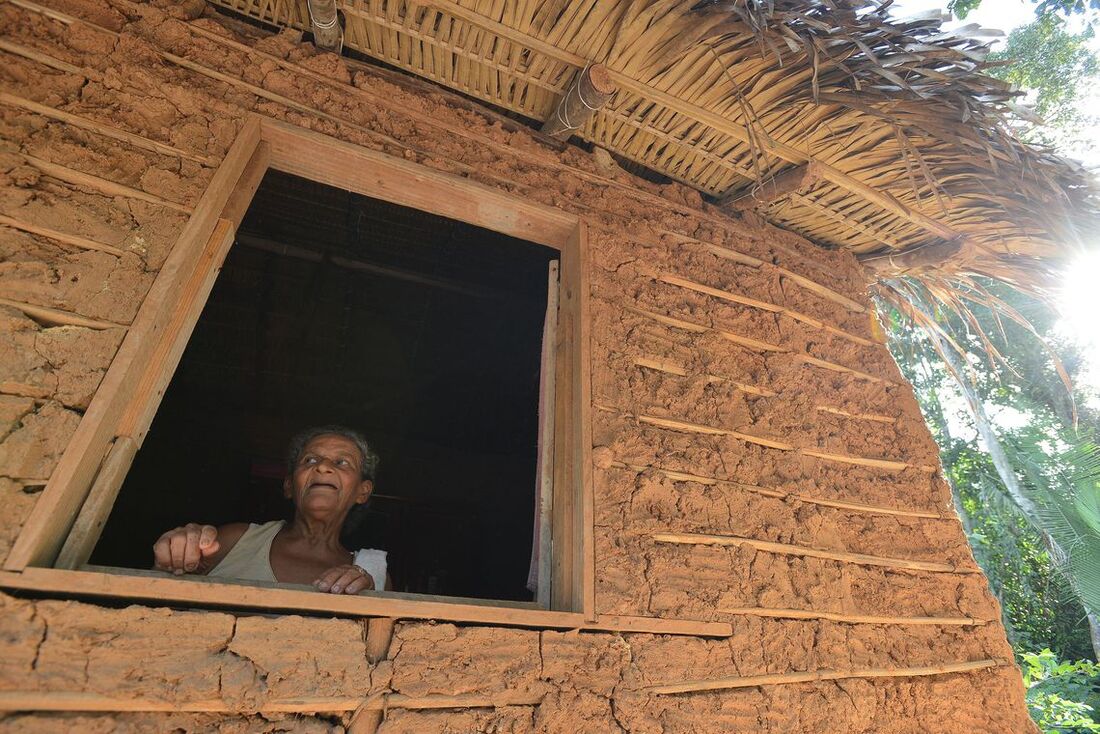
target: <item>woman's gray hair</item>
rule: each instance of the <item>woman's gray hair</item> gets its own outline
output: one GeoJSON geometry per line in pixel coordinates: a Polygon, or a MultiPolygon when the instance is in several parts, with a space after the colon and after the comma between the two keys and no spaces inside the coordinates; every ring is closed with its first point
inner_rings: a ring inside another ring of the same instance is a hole
{"type": "Polygon", "coordinates": [[[361,479],[374,481],[379,462],[379,457],[370,447],[365,437],[358,431],[339,425],[325,425],[305,429],[296,434],[290,441],[287,456],[287,472],[292,475],[306,445],[312,440],[323,435],[333,435],[342,437],[353,442],[358,449],[362,457],[361,468],[361,479]]]}

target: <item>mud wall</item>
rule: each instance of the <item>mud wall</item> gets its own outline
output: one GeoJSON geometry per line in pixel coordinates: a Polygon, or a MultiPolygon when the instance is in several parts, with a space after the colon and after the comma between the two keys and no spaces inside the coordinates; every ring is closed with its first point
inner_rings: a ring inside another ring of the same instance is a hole
{"type": "Polygon", "coordinates": [[[4,2],[0,18],[0,262],[0,558],[8,552],[194,205],[250,111],[477,180],[584,217],[590,225],[596,600],[599,613],[729,622],[729,638],[548,631],[399,621],[385,660],[367,662],[364,621],[271,617],[0,596],[0,697],[36,693],[46,710],[53,695],[92,696],[106,712],[14,712],[0,719],[0,731],[325,731],[348,724],[348,712],[272,713],[272,703],[306,697],[364,701],[376,695],[479,697],[493,704],[434,710],[388,709],[380,732],[544,731],[917,732],[1032,731],[996,605],[968,550],[913,396],[873,331],[861,271],[850,254],[822,251],[788,232],[718,214],[688,188],[643,182],[573,147],[561,150],[452,96],[317,52],[292,34],[272,34],[214,15],[199,2],[143,5],[117,0],[46,0],[53,13],[4,2]],[[665,683],[773,676],[761,684],[703,692],[655,693],[665,683]],[[967,672],[889,678],[868,672],[985,660],[1000,664],[967,672]],[[837,680],[787,682],[782,675],[817,671],[852,672],[837,680]]]}

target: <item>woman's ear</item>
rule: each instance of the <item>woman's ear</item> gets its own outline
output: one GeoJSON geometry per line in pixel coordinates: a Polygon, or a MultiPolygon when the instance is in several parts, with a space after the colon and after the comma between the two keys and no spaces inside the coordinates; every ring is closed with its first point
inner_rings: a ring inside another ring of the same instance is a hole
{"type": "Polygon", "coordinates": [[[288,499],[292,499],[292,491],[291,477],[287,476],[284,480],[283,485],[283,493],[284,497],[288,499]]]}
{"type": "Polygon", "coordinates": [[[360,483],[358,493],[356,497],[356,504],[363,504],[367,502],[373,490],[373,481],[369,480],[365,480],[360,483]]]}

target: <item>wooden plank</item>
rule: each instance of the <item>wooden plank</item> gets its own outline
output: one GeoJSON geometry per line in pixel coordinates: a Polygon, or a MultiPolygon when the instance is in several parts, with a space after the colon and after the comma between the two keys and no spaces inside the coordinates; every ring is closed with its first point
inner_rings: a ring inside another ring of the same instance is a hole
{"type": "Polygon", "coordinates": [[[580,605],[587,621],[595,620],[596,611],[595,598],[594,495],[591,454],[592,450],[591,319],[590,311],[591,293],[589,270],[587,229],[583,220],[576,229],[572,246],[575,256],[567,259],[566,265],[572,269],[571,283],[576,292],[576,313],[573,354],[576,389],[568,419],[577,427],[574,434],[575,445],[573,449],[574,478],[579,494],[580,550],[580,605]]]}
{"type": "Polygon", "coordinates": [[[578,314],[576,282],[577,268],[574,262],[578,256],[575,247],[569,246],[562,250],[561,279],[555,365],[554,485],[555,491],[553,496],[551,608],[575,611],[582,609],[580,594],[581,533],[577,503],[579,494],[574,483],[576,466],[572,459],[576,444],[576,421],[573,415],[574,395],[577,391],[576,354],[578,347],[576,339],[578,314]]]}
{"type": "Polygon", "coordinates": [[[87,562],[99,539],[126,475],[137,452],[138,443],[128,436],[119,436],[112,444],[75,522],[63,546],[55,567],[66,569],[78,568],[87,562]]]}
{"type": "Polygon", "coordinates": [[[730,546],[746,546],[759,551],[787,555],[817,558],[856,564],[941,573],[975,574],[981,572],[979,568],[957,566],[939,562],[877,556],[867,554],[824,550],[795,545],[727,535],[692,533],[659,532],[651,535],[656,542],[676,544],[730,546]]]}
{"type": "MultiPolygon", "coordinates": [[[[529,604],[392,592],[367,592],[352,596],[320,593],[310,586],[208,578],[204,576],[175,576],[155,571],[88,566],[81,570],[30,567],[20,572],[0,571],[0,588],[63,595],[67,598],[84,596],[126,599],[157,604],[165,603],[224,608],[331,614],[354,618],[429,619],[467,623],[502,625],[533,628],[727,637],[732,634],[732,626],[726,622],[649,618],[620,615],[600,615],[589,623],[581,613],[538,609],[529,604]]],[[[368,627],[368,654],[382,654],[381,637],[385,624],[375,625],[374,644],[368,627]]]]}
{"type": "Polygon", "coordinates": [[[270,144],[265,141],[261,140],[234,188],[222,213],[221,218],[229,221],[235,229],[239,228],[242,221],[269,167],[270,161],[270,144]]]}
{"type": "Polygon", "coordinates": [[[195,264],[172,303],[170,312],[145,363],[139,369],[139,377],[130,385],[128,404],[119,422],[118,435],[132,437],[140,447],[196,324],[235,236],[235,227],[230,221],[220,218],[195,264]]]}
{"type": "Polygon", "coordinates": [[[204,193],[147,295],[137,316],[43,493],[35,505],[4,564],[6,570],[20,570],[30,565],[48,565],[53,561],[85,498],[90,485],[110,442],[117,434],[118,423],[129,400],[129,390],[138,379],[157,336],[170,317],[174,303],[242,172],[260,140],[260,125],[257,117],[249,117],[204,193]]]}
{"type": "Polygon", "coordinates": [[[3,573],[0,577],[0,587],[58,593],[68,596],[111,597],[159,604],[172,603],[211,607],[331,614],[349,617],[390,617],[402,619],[429,619],[538,628],[571,629],[584,627],[583,616],[575,612],[540,610],[529,604],[389,592],[365,592],[359,595],[323,594],[310,586],[208,578],[204,576],[172,576],[161,572],[91,566],[79,571],[29,567],[18,573],[3,573]]]}
{"type": "Polygon", "coordinates": [[[892,668],[869,668],[844,671],[824,670],[739,677],[730,677],[707,680],[685,681],[649,686],[641,690],[653,694],[670,694],[722,690],[770,685],[796,684],[853,678],[873,678],[918,677],[969,672],[1011,665],[1006,661],[984,659],[980,660],[927,666],[892,668]]]}
{"type": "Polygon", "coordinates": [[[17,309],[29,317],[48,326],[75,326],[98,330],[117,329],[127,330],[127,325],[103,320],[90,318],[57,309],[25,303],[11,299],[0,297],[0,305],[17,309]]]}
{"type": "Polygon", "coordinates": [[[550,262],[548,270],[547,305],[543,328],[540,368],[539,419],[537,455],[538,528],[537,539],[537,601],[543,608],[551,608],[553,542],[554,472],[555,461],[554,428],[556,419],[555,404],[555,387],[560,279],[559,274],[560,261],[550,262]]]}
{"type": "Polygon", "coordinates": [[[216,167],[219,162],[215,157],[190,152],[123,130],[119,128],[11,94],[0,91],[0,103],[26,110],[67,124],[72,126],[127,143],[135,147],[169,156],[190,160],[209,167],[216,167]]]}
{"type": "Polygon", "coordinates": [[[263,138],[271,144],[271,167],[336,187],[472,224],[558,249],[564,248],[577,226],[578,218],[554,208],[540,205],[473,181],[439,171],[277,121],[265,119],[263,138]]]}
{"type": "Polygon", "coordinates": [[[83,249],[99,251],[118,256],[126,254],[124,250],[77,235],[70,234],[33,224],[25,223],[5,215],[0,215],[0,225],[7,226],[25,232],[54,240],[58,242],[83,249]]]}
{"type": "Polygon", "coordinates": [[[24,154],[20,156],[30,165],[51,177],[82,188],[89,189],[108,196],[135,199],[188,214],[192,212],[192,208],[134,188],[90,174],[24,154]]]}

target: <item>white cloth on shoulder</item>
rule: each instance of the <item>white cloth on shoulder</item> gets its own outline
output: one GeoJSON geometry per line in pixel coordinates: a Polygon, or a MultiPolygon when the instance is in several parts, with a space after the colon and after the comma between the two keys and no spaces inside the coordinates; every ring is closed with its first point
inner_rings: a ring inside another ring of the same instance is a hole
{"type": "Polygon", "coordinates": [[[354,554],[353,564],[367,572],[374,581],[374,590],[381,591],[385,589],[387,569],[387,552],[379,549],[360,549],[354,554]]]}

